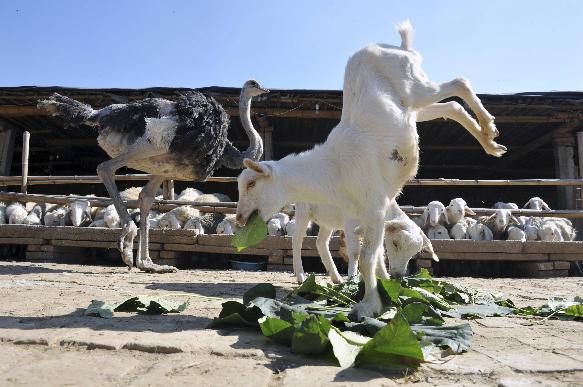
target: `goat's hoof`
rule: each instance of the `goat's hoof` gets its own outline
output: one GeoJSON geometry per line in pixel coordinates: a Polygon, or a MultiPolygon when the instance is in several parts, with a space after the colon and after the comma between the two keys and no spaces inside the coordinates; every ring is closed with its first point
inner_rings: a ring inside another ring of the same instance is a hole
{"type": "Polygon", "coordinates": [[[377,290],[374,295],[374,296],[363,299],[363,300],[355,305],[349,315],[350,320],[361,321],[365,317],[373,317],[380,314],[382,310],[383,305],[377,290]]]}
{"type": "Polygon", "coordinates": [[[296,273],[296,278],[299,284],[302,284],[307,278],[306,274],[303,272],[301,273],[296,273]]]}
{"type": "Polygon", "coordinates": [[[344,282],[341,276],[339,274],[337,275],[331,275],[331,279],[334,284],[342,284],[344,282]]]}
{"type": "Polygon", "coordinates": [[[489,154],[496,157],[500,157],[506,153],[507,152],[507,148],[503,145],[497,143],[493,141],[491,141],[491,142],[485,151],[489,154]]]}

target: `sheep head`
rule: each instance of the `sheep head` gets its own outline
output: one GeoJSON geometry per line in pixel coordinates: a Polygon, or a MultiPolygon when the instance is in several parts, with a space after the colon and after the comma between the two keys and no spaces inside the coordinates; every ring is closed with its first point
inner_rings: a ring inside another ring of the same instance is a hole
{"type": "Polygon", "coordinates": [[[440,222],[441,214],[445,218],[445,223],[449,223],[448,216],[445,206],[439,201],[431,201],[427,206],[422,216],[425,225],[429,224],[429,226],[434,227],[441,223],[440,222]]]}
{"type": "Polygon", "coordinates": [[[468,206],[465,200],[461,198],[453,198],[450,202],[446,209],[447,216],[448,222],[453,224],[457,223],[467,215],[472,216],[476,215],[474,211],[470,208],[468,206]]]}

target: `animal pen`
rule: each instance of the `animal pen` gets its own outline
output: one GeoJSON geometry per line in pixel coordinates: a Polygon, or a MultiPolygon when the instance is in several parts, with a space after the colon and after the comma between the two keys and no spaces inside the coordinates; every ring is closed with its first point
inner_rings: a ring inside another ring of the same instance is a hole
{"type": "MultiPolygon", "coordinates": [[[[492,214],[491,205],[497,201],[524,203],[532,196],[541,196],[557,211],[513,210],[515,215],[557,216],[571,218],[578,229],[578,238],[582,235],[583,201],[583,93],[524,93],[513,95],[479,95],[485,106],[496,118],[501,143],[508,146],[508,154],[499,160],[483,154],[480,146],[455,123],[443,120],[418,124],[422,151],[418,179],[410,181],[398,201],[408,214],[420,214],[429,201],[463,197],[478,215],[492,214]]],[[[23,87],[0,89],[0,175],[0,187],[22,187],[20,194],[3,188],[0,201],[67,203],[71,193],[103,195],[104,189],[95,173],[96,164],[108,158],[97,146],[94,134],[86,127],[63,129],[61,123],[36,108],[36,101],[56,91],[97,107],[149,97],[173,98],[187,89],[156,88],[143,90],[109,89],[92,90],[23,87]],[[30,131],[30,145],[26,139],[20,147],[20,132],[30,131]]],[[[264,159],[279,159],[290,153],[305,150],[324,140],[339,119],[342,105],[342,93],[338,91],[280,90],[255,100],[252,111],[265,145],[264,159]]],[[[457,268],[451,262],[462,262],[473,267],[481,263],[504,264],[504,275],[540,276],[567,276],[571,262],[583,261],[583,242],[432,240],[433,246],[441,261],[435,264],[423,254],[414,261],[417,266],[433,269],[437,274],[450,274],[457,268]]],[[[230,243],[231,235],[195,235],[192,230],[152,230],[150,235],[150,254],[157,263],[188,267],[225,267],[229,259],[265,261],[267,270],[292,270],[291,237],[269,237],[260,244],[237,253],[230,243]]],[[[26,260],[80,263],[97,255],[114,253],[118,260],[117,244],[120,229],[0,225],[0,245],[17,246],[26,260]]],[[[199,90],[214,97],[232,117],[229,137],[235,146],[244,145],[245,137],[238,119],[237,101],[239,89],[214,87],[199,90]]],[[[222,192],[236,198],[235,172],[221,169],[205,183],[187,184],[208,192],[222,192]]],[[[234,213],[236,203],[188,203],[171,200],[158,200],[152,209],[168,210],[180,205],[191,204],[208,212],[234,213]]],[[[305,237],[302,253],[307,268],[320,267],[314,237],[305,237]]],[[[148,175],[132,174],[125,170],[116,179],[128,185],[147,180],[148,175]]],[[[171,199],[173,187],[185,186],[184,182],[165,183],[165,199],[171,199]]],[[[106,206],[111,203],[107,197],[88,198],[94,206],[106,206]]],[[[333,256],[338,259],[339,240],[334,237],[329,245],[333,256]]]]}

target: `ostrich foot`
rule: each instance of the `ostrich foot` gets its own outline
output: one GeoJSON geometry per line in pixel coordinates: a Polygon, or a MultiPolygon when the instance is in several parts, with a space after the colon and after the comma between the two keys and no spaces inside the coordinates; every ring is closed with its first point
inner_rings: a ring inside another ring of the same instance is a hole
{"type": "Polygon", "coordinates": [[[173,273],[178,271],[178,268],[168,265],[159,265],[153,263],[150,257],[146,257],[137,261],[137,267],[141,270],[148,273],[155,273],[159,274],[164,273],[173,273]]]}
{"type": "Polygon", "coordinates": [[[380,314],[383,306],[378,290],[375,289],[372,296],[366,297],[360,302],[355,305],[350,313],[349,318],[353,319],[357,321],[361,321],[365,317],[373,317],[380,314]]]}
{"type": "Polygon", "coordinates": [[[131,269],[133,266],[133,244],[134,240],[137,235],[137,228],[134,222],[130,221],[128,224],[124,225],[122,229],[122,233],[119,240],[119,245],[118,247],[121,253],[122,259],[125,264],[131,269]]]}

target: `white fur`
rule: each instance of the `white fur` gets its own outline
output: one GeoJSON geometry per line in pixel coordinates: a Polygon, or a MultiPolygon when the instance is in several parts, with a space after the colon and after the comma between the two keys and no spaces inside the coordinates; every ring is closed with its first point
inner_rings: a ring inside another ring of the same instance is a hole
{"type": "Polygon", "coordinates": [[[521,224],[517,218],[513,216],[509,209],[495,209],[494,213],[488,217],[484,216],[479,218],[481,223],[483,223],[492,231],[494,238],[498,240],[503,239],[508,228],[511,223],[515,225],[519,225],[521,224]]]}
{"type": "Polygon", "coordinates": [[[544,228],[546,226],[552,226],[556,227],[559,231],[560,235],[562,241],[571,241],[575,240],[576,235],[576,231],[572,224],[570,220],[563,218],[549,217],[551,218],[542,218],[541,223],[540,229],[544,228]]]}
{"type": "Polygon", "coordinates": [[[501,202],[496,202],[493,207],[495,209],[511,209],[509,210],[515,209],[519,209],[518,205],[516,203],[508,202],[509,203],[501,202]]]}
{"type": "Polygon", "coordinates": [[[510,226],[507,231],[508,233],[507,240],[515,240],[524,242],[527,240],[525,231],[516,226],[510,226]]]}
{"type": "Polygon", "coordinates": [[[197,218],[189,219],[185,224],[183,229],[187,229],[196,230],[198,235],[205,235],[205,233],[202,222],[200,217],[195,217],[197,218]]]}
{"type": "Polygon", "coordinates": [[[217,234],[228,235],[232,235],[236,233],[240,228],[238,227],[236,223],[236,219],[234,215],[230,214],[225,217],[217,226],[217,231],[216,229],[217,234]]]}
{"type": "Polygon", "coordinates": [[[69,209],[64,206],[54,206],[53,208],[45,213],[43,221],[45,226],[65,226],[67,223],[67,218],[69,215],[69,209]]]}
{"type": "Polygon", "coordinates": [[[268,235],[273,236],[283,236],[284,234],[284,230],[279,219],[277,218],[272,218],[267,222],[268,235]]]}
{"type": "Polygon", "coordinates": [[[103,219],[108,228],[119,228],[120,226],[120,218],[113,204],[112,204],[105,208],[105,211],[103,215],[103,219]]]}
{"type": "Polygon", "coordinates": [[[9,224],[23,224],[24,220],[28,215],[26,208],[21,203],[15,202],[6,207],[6,216],[9,224]]]}
{"type": "Polygon", "coordinates": [[[545,223],[547,224],[542,224],[539,230],[539,238],[543,241],[559,242],[564,240],[562,236],[561,231],[557,225],[553,223],[545,223]]]}
{"type": "Polygon", "coordinates": [[[547,203],[542,199],[539,197],[533,197],[522,207],[537,210],[545,210],[549,211],[551,210],[547,203]]]}
{"type": "Polygon", "coordinates": [[[185,224],[190,220],[196,217],[200,216],[200,211],[191,206],[179,206],[164,214],[163,214],[159,220],[159,227],[161,228],[180,229],[184,228],[185,224]]]}
{"type": "Polygon", "coordinates": [[[364,234],[360,266],[365,285],[365,297],[352,311],[360,318],[380,313],[382,305],[376,286],[377,253],[382,250],[384,219],[389,204],[400,192],[405,182],[416,174],[419,160],[418,138],[415,121],[443,117],[443,110],[428,112],[420,117],[419,111],[445,98],[455,95],[462,97],[475,112],[481,124],[481,128],[468,116],[464,122],[474,122],[465,128],[483,145],[486,152],[499,156],[506,150],[492,141],[498,133],[493,123],[493,117],[486,111],[465,80],[459,79],[440,85],[431,82],[420,67],[421,56],[411,49],[411,30],[402,29],[403,43],[409,50],[382,44],[372,44],[356,53],[349,59],[345,74],[342,115],[340,122],[332,131],[324,143],[304,153],[288,156],[278,161],[265,161],[257,163],[245,160],[246,168],[238,178],[239,200],[237,210],[237,220],[244,224],[255,210],[266,221],[286,203],[299,203],[332,204],[363,227],[364,234]]]}
{"type": "Polygon", "coordinates": [[[92,221],[91,211],[92,212],[91,206],[89,201],[84,199],[73,199],[69,204],[70,209],[69,214],[71,224],[78,227],[84,225],[90,224],[92,221]]]}
{"type": "Polygon", "coordinates": [[[494,240],[493,234],[489,227],[482,223],[476,222],[468,227],[468,235],[471,240],[481,241],[486,240],[494,240]]]}
{"type": "Polygon", "coordinates": [[[426,207],[423,213],[422,218],[424,226],[427,230],[430,227],[435,227],[438,225],[445,225],[449,223],[448,214],[444,205],[439,201],[431,201],[426,207]]]}
{"type": "Polygon", "coordinates": [[[443,239],[451,239],[448,232],[447,228],[440,224],[435,225],[437,226],[430,226],[428,227],[426,232],[427,236],[430,240],[443,239]]]}
{"type": "Polygon", "coordinates": [[[452,239],[456,240],[467,239],[469,238],[467,230],[468,229],[468,225],[466,222],[462,221],[461,222],[455,223],[450,230],[449,234],[451,238],[452,239]]]}
{"type": "Polygon", "coordinates": [[[466,202],[463,198],[453,198],[450,202],[446,209],[447,216],[449,225],[458,223],[464,219],[466,215],[476,215],[468,206],[466,202]]]}
{"type": "Polygon", "coordinates": [[[194,188],[186,188],[180,193],[176,199],[176,200],[183,201],[188,201],[192,202],[197,200],[202,194],[202,192],[201,191],[194,188]]]}

